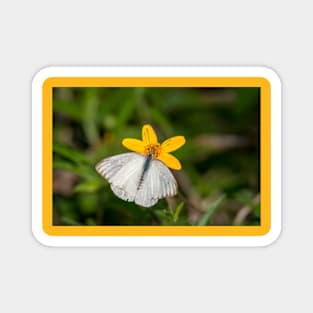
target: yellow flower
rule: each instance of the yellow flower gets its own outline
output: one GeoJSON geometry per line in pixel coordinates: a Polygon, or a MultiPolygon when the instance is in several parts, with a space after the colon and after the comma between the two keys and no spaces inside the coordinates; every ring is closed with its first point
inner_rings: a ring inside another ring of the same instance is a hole
{"type": "Polygon", "coordinates": [[[137,139],[129,138],[125,138],[122,142],[123,146],[132,151],[142,154],[146,156],[149,155],[156,159],[161,161],[170,168],[176,170],[181,170],[181,164],[179,160],[175,157],[168,153],[178,149],[185,144],[185,140],[184,136],[178,136],[172,137],[166,140],[161,144],[159,142],[156,134],[151,125],[147,124],[142,127],[142,141],[137,139]]]}

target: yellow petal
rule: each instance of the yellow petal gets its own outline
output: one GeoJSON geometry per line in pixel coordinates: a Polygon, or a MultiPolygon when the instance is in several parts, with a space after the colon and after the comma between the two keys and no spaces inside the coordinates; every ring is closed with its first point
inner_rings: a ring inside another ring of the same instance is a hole
{"type": "Polygon", "coordinates": [[[122,140],[122,145],[128,149],[135,152],[142,153],[143,155],[144,151],[144,144],[141,140],[129,138],[126,138],[122,140]]]}
{"type": "Polygon", "coordinates": [[[174,151],[178,149],[185,144],[185,140],[184,136],[174,136],[176,137],[172,137],[163,142],[162,145],[161,145],[164,152],[170,152],[174,151]]]}
{"type": "Polygon", "coordinates": [[[176,170],[180,170],[182,166],[181,165],[180,161],[177,158],[170,154],[165,152],[162,152],[158,157],[159,160],[161,161],[170,168],[176,170]]]}
{"type": "Polygon", "coordinates": [[[158,139],[156,134],[151,125],[147,124],[143,126],[142,131],[142,137],[144,145],[154,144],[158,143],[158,139]]]}

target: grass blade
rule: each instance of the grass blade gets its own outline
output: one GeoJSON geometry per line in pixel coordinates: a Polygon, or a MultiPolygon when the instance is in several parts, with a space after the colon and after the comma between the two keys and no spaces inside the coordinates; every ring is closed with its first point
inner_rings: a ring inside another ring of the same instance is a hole
{"type": "Polygon", "coordinates": [[[58,143],[54,142],[53,145],[53,152],[75,163],[90,163],[90,162],[86,156],[80,151],[71,147],[58,143]]]}
{"type": "Polygon", "coordinates": [[[174,223],[175,222],[178,220],[180,213],[181,212],[184,205],[184,202],[181,202],[176,208],[175,212],[173,216],[174,223]]]}
{"type": "Polygon", "coordinates": [[[204,214],[199,220],[197,223],[198,226],[204,226],[208,224],[211,218],[224,199],[225,197],[225,195],[222,195],[220,198],[215,201],[212,205],[204,214]]]}

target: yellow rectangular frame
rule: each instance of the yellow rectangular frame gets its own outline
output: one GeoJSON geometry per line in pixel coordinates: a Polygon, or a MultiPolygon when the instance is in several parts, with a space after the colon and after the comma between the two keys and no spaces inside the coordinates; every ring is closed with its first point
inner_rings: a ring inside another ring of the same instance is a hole
{"type": "Polygon", "coordinates": [[[42,136],[43,180],[42,189],[42,226],[45,233],[51,236],[262,236],[269,232],[271,225],[271,131],[271,90],[269,81],[262,77],[52,77],[45,80],[42,87],[42,136]],[[53,129],[53,87],[256,87],[260,87],[260,126],[261,130],[260,147],[260,162],[261,166],[260,179],[260,201],[261,205],[260,216],[261,222],[259,226],[57,226],[53,225],[53,188],[53,182],[52,178],[53,168],[52,137],[53,129]]]}

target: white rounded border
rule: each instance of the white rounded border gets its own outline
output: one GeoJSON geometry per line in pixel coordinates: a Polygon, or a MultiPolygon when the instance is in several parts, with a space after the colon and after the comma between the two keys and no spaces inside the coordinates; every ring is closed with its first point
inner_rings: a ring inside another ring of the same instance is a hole
{"type": "Polygon", "coordinates": [[[266,67],[46,67],[38,72],[33,79],[32,86],[32,230],[35,237],[42,245],[61,247],[79,246],[102,247],[223,247],[228,246],[245,247],[266,246],[277,240],[281,232],[282,190],[281,182],[282,132],[281,83],[279,77],[273,70],[266,67]],[[51,77],[107,77],[220,77],[262,77],[268,80],[271,86],[271,227],[269,232],[262,236],[50,236],[43,231],[42,224],[42,87],[45,80],[51,77]]]}

